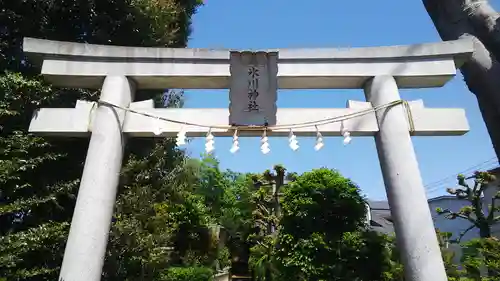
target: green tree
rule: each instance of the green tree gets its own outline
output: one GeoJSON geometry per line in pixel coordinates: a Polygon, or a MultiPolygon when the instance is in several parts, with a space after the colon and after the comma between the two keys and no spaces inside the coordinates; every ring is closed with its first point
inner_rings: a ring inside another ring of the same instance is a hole
{"type": "Polygon", "coordinates": [[[187,158],[181,150],[164,148],[174,144],[166,139],[165,144],[159,144],[149,155],[139,158],[135,156],[124,166],[122,180],[122,190],[117,202],[116,219],[113,225],[105,270],[105,280],[155,280],[164,278],[166,268],[173,267],[183,274],[187,271],[191,272],[193,267],[209,268],[215,272],[220,271],[229,265],[230,253],[225,244],[226,223],[229,228],[236,223],[231,220],[236,206],[231,183],[234,174],[223,172],[219,169],[218,164],[212,157],[206,157],[200,160],[187,158]]]}
{"type": "Polygon", "coordinates": [[[253,185],[252,175],[248,174],[241,174],[230,171],[225,171],[225,176],[232,183],[225,192],[228,199],[219,222],[227,232],[228,236],[227,243],[232,260],[231,265],[231,272],[236,275],[249,275],[248,261],[250,254],[251,245],[248,241],[250,236],[254,232],[253,207],[253,195],[255,188],[253,185]]]}
{"type": "Polygon", "coordinates": [[[378,235],[385,238],[385,249],[386,251],[382,253],[381,257],[385,258],[382,262],[384,270],[382,274],[382,280],[387,281],[404,281],[404,270],[403,265],[400,260],[400,253],[397,248],[395,238],[394,236],[378,235]]]}
{"type": "Polygon", "coordinates": [[[270,280],[278,274],[276,266],[275,253],[276,238],[280,228],[279,224],[281,216],[281,204],[280,197],[282,188],[285,187],[285,180],[293,179],[294,174],[286,175],[286,169],[281,165],[275,165],[272,172],[268,169],[261,175],[252,175],[252,184],[255,190],[251,201],[253,206],[252,217],[255,227],[255,231],[247,237],[251,246],[250,250],[249,265],[253,272],[257,280],[270,280]]]}
{"type": "Polygon", "coordinates": [[[472,229],[479,229],[480,239],[474,239],[462,245],[462,265],[466,270],[458,270],[451,260],[453,256],[446,248],[442,250],[445,261],[450,277],[457,278],[473,278],[470,280],[494,280],[489,278],[498,278],[498,269],[497,265],[500,264],[500,257],[492,254],[483,246],[494,246],[494,240],[491,240],[491,231],[492,225],[496,224],[500,219],[498,212],[500,208],[497,204],[497,201],[500,197],[500,193],[493,194],[492,198],[487,203],[482,196],[486,190],[490,188],[496,188],[491,183],[496,180],[493,175],[487,172],[475,172],[473,176],[467,178],[463,175],[458,175],[457,177],[459,188],[448,188],[447,192],[462,200],[466,200],[471,204],[461,208],[457,211],[453,211],[448,209],[436,208],[437,213],[451,220],[460,219],[468,221],[471,225],[466,229],[455,239],[451,239],[449,233],[446,240],[455,243],[459,243],[465,234],[472,229]],[[485,264],[488,277],[481,279],[481,266],[485,264]],[[473,179],[473,183],[468,183],[467,179],[473,179]]]}
{"type": "Polygon", "coordinates": [[[499,280],[500,276],[500,241],[494,237],[473,239],[464,244],[463,249],[462,265],[464,269],[463,275],[470,280],[490,281],[499,280]],[[483,271],[488,272],[488,276],[484,276],[483,271]]]}
{"type": "Polygon", "coordinates": [[[282,212],[275,253],[282,280],[384,280],[384,271],[389,270],[389,255],[383,237],[365,230],[365,200],[360,194],[358,187],[348,179],[343,177],[338,172],[322,168],[300,175],[284,189],[282,205],[282,212]],[[368,268],[360,271],[359,268],[368,268]]]}
{"type": "Polygon", "coordinates": [[[213,222],[213,217],[210,216],[201,196],[197,196],[194,192],[194,188],[196,181],[195,172],[187,165],[185,157],[181,151],[175,149],[172,141],[166,140],[162,143],[158,144],[149,155],[141,158],[132,156],[124,167],[123,172],[120,195],[117,200],[114,222],[111,231],[107,260],[104,269],[106,280],[154,280],[170,265],[186,265],[202,263],[208,263],[209,247],[209,238],[205,227],[213,222]]]}
{"type": "Polygon", "coordinates": [[[230,195],[230,190],[232,182],[229,180],[225,173],[220,170],[218,161],[211,156],[206,156],[200,161],[192,159],[191,164],[196,171],[196,176],[198,183],[195,192],[204,197],[204,202],[214,216],[221,217],[225,209],[229,205],[233,205],[235,199],[230,195]]]}
{"type": "Polygon", "coordinates": [[[3,126],[0,139],[0,183],[1,187],[0,198],[0,275],[10,280],[22,280],[42,278],[42,276],[56,276],[60,264],[79,181],[87,144],[85,140],[50,140],[26,134],[32,110],[36,107],[51,104],[59,99],[64,101],[71,93],[54,93],[51,88],[36,80],[26,78],[19,74],[8,73],[0,77],[0,116],[3,126]]]}
{"type": "Polygon", "coordinates": [[[449,246],[453,244],[454,240],[452,240],[452,232],[442,232],[438,229],[436,229],[436,232],[441,251],[442,256],[447,275],[450,280],[455,280],[463,276],[463,272],[458,265],[455,260],[456,252],[449,246]]]}
{"type": "Polygon", "coordinates": [[[192,267],[184,268],[180,267],[180,268],[173,267],[165,271],[160,278],[159,281],[213,281],[213,271],[208,268],[200,267],[192,267]]]}
{"type": "MultiPolygon", "coordinates": [[[[500,241],[494,237],[488,238],[475,238],[461,244],[462,251],[461,264],[456,264],[451,260],[454,256],[454,252],[448,249],[445,242],[442,245],[443,258],[444,260],[448,277],[450,281],[495,281],[499,279],[500,275],[500,241]]],[[[451,234],[445,233],[439,233],[437,234],[442,234],[442,241],[445,241],[451,237],[451,234]]]]}
{"type": "MultiPolygon", "coordinates": [[[[26,133],[34,109],[41,107],[72,107],[77,99],[95,99],[98,93],[74,89],[53,89],[38,77],[39,70],[31,65],[22,52],[22,37],[33,37],[58,40],[106,44],[149,46],[168,46],[181,47],[185,46],[189,33],[190,18],[199,2],[195,1],[111,0],[87,1],[62,0],[56,1],[16,1],[0,0],[2,32],[0,32],[0,121],[2,128],[0,134],[0,239],[0,276],[10,280],[55,280],[58,273],[87,146],[88,140],[73,140],[41,138],[26,133]]],[[[158,92],[139,93],[140,97],[157,96],[158,92]]],[[[149,152],[136,148],[145,154],[149,152]]]]}
{"type": "Polygon", "coordinates": [[[496,215],[500,208],[496,202],[500,197],[500,193],[494,194],[490,201],[485,203],[482,197],[484,192],[489,188],[496,188],[491,186],[491,183],[495,180],[494,176],[486,172],[477,172],[471,177],[474,181],[472,185],[466,182],[467,178],[461,174],[457,177],[459,188],[448,188],[447,192],[456,196],[458,199],[470,201],[470,205],[464,206],[457,212],[447,209],[437,208],[436,210],[439,215],[443,215],[448,219],[452,220],[459,219],[467,220],[471,224],[466,230],[461,233],[457,240],[459,243],[461,239],[468,231],[475,228],[479,229],[480,237],[484,238],[491,237],[491,226],[500,220],[500,216],[496,215]]]}
{"type": "MultiPolygon", "coordinates": [[[[251,246],[250,250],[249,265],[253,271],[257,280],[271,280],[276,271],[274,264],[274,249],[276,242],[276,236],[274,231],[278,224],[279,220],[275,212],[276,208],[276,198],[273,191],[272,184],[264,185],[257,175],[253,175],[253,185],[256,190],[253,195],[251,201],[253,206],[252,217],[252,222],[255,227],[254,232],[249,235],[247,239],[251,246]]],[[[270,173],[268,170],[264,175],[270,178],[270,173]]]]}

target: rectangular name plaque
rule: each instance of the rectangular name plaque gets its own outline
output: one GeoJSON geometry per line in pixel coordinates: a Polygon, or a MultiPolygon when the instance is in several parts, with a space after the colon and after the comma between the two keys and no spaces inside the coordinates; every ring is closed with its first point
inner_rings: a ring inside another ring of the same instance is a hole
{"type": "Polygon", "coordinates": [[[272,126],[276,124],[277,106],[276,108],[277,94],[278,52],[242,52],[232,51],[230,54],[230,74],[231,72],[229,95],[230,100],[229,111],[229,124],[243,126],[272,126]]]}

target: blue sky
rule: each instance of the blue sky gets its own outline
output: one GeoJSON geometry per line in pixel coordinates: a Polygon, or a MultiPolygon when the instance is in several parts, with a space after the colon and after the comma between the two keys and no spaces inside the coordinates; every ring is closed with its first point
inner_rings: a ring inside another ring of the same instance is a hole
{"type": "MultiPolygon", "coordinates": [[[[206,0],[205,6],[201,7],[193,20],[193,31],[188,47],[202,48],[260,49],[271,48],[324,47],[354,47],[400,45],[441,41],[421,2],[417,0],[411,1],[391,0],[379,1],[357,0],[342,1],[322,0],[301,1],[297,0],[206,0]]],[[[319,153],[313,150],[314,138],[299,138],[300,149],[294,153],[288,146],[287,138],[270,138],[271,153],[267,155],[260,154],[258,138],[240,138],[240,152],[234,155],[229,152],[231,138],[216,138],[216,157],[220,160],[222,168],[243,172],[261,172],[277,164],[283,164],[289,171],[302,172],[321,167],[337,169],[358,184],[370,199],[385,199],[385,191],[373,137],[354,138],[350,145],[343,147],[341,137],[325,138],[325,146],[319,153]]],[[[430,197],[444,194],[444,188],[455,183],[454,177],[458,172],[474,170],[469,168],[494,168],[494,153],[474,97],[467,89],[460,73],[443,88],[406,90],[401,91],[402,98],[407,100],[422,99],[427,107],[465,108],[471,129],[467,135],[458,137],[414,137],[413,140],[422,176],[430,197]]],[[[304,107],[316,108],[333,107],[343,108],[348,99],[364,101],[362,90],[303,90],[279,92],[278,106],[283,108],[304,107]]],[[[199,108],[213,107],[224,108],[228,106],[228,91],[186,91],[186,107],[199,108]]],[[[204,139],[196,139],[187,146],[191,156],[199,156],[204,150],[204,139]]],[[[499,10],[500,2],[496,0],[491,3],[499,10]]]]}

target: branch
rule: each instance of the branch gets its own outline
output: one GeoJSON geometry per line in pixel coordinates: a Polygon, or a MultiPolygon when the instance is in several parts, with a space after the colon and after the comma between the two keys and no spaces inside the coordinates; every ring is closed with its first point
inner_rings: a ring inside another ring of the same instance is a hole
{"type": "Polygon", "coordinates": [[[477,222],[469,216],[455,212],[450,211],[452,210],[446,209],[444,210],[437,210],[439,216],[440,215],[445,215],[445,218],[452,220],[456,219],[457,218],[461,218],[467,220],[473,224],[477,226],[478,226],[477,222]]]}
{"type": "Polygon", "coordinates": [[[470,199],[472,200],[474,195],[476,195],[478,190],[478,186],[479,188],[480,186],[479,191],[481,191],[482,185],[478,179],[476,178],[475,182],[474,180],[474,185],[472,194],[469,195],[471,195],[470,199]]]}
{"type": "Polygon", "coordinates": [[[484,182],[486,183],[482,183],[480,188],[477,194],[475,195],[479,197],[480,197],[486,188],[487,189],[489,186],[489,182],[484,182]]]}
{"type": "Polygon", "coordinates": [[[473,204],[474,212],[477,221],[486,221],[487,218],[486,217],[483,211],[483,206],[481,198],[479,195],[473,195],[472,198],[471,203],[473,204]]]}
{"type": "Polygon", "coordinates": [[[467,229],[460,233],[460,234],[457,240],[457,243],[460,243],[462,238],[464,237],[467,232],[476,227],[476,225],[474,224],[470,226],[467,229]]]}
{"type": "Polygon", "coordinates": [[[462,215],[464,214],[455,213],[451,213],[453,214],[460,218],[465,219],[474,224],[478,224],[477,223],[475,220],[468,216],[462,215]]]}
{"type": "Polygon", "coordinates": [[[457,198],[460,199],[467,199],[469,198],[470,190],[471,190],[467,185],[466,187],[465,185],[466,189],[459,189],[447,188],[446,190],[449,194],[456,195],[457,198]]]}

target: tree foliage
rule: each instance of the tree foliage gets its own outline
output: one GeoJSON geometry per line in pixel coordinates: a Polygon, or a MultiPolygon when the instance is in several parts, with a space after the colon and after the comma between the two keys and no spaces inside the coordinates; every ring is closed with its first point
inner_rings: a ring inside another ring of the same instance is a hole
{"type": "Polygon", "coordinates": [[[450,240],[452,233],[440,232],[438,229],[437,233],[440,240],[441,250],[448,277],[450,281],[489,281],[498,280],[500,276],[500,242],[496,237],[482,238],[475,238],[459,245],[458,249],[460,249],[462,255],[458,264],[455,258],[457,251],[449,247],[452,245],[457,245],[455,240],[450,240]]]}
{"type": "Polygon", "coordinates": [[[491,226],[500,220],[500,216],[496,213],[500,210],[500,206],[498,206],[496,201],[500,198],[500,192],[493,195],[489,202],[484,202],[483,195],[488,188],[496,188],[491,186],[491,182],[495,181],[495,177],[489,173],[485,172],[477,172],[470,178],[474,179],[474,183],[471,185],[466,181],[466,177],[460,174],[457,178],[459,187],[458,189],[448,188],[447,192],[456,196],[458,199],[470,201],[470,205],[464,206],[457,212],[452,211],[448,209],[437,208],[436,210],[439,215],[443,215],[448,219],[453,220],[457,218],[467,220],[471,225],[464,231],[460,235],[457,240],[459,242],[464,235],[469,231],[475,228],[479,229],[481,238],[491,237],[491,226]]]}
{"type": "Polygon", "coordinates": [[[472,239],[464,244],[463,249],[462,265],[463,269],[462,274],[470,280],[492,281],[500,279],[500,241],[496,238],[490,237],[488,238],[472,239]]]}
{"type": "MultiPolygon", "coordinates": [[[[84,139],[53,139],[34,136],[26,133],[34,110],[41,107],[73,107],[77,99],[95,99],[99,93],[78,89],[56,89],[46,84],[38,77],[39,69],[31,65],[22,52],[22,41],[24,37],[32,37],[56,40],[103,44],[184,47],[189,35],[190,17],[200,3],[196,1],[110,0],[88,1],[63,0],[53,1],[18,1],[0,0],[1,11],[0,53],[0,165],[0,276],[10,280],[55,280],[57,276],[85,157],[88,141],[84,139]]],[[[165,144],[164,149],[173,153],[173,146],[165,144]]],[[[150,151],[143,149],[136,149],[147,155],[150,151]]],[[[133,200],[140,201],[137,195],[133,200]]],[[[135,152],[133,146],[129,152],[135,152]]]]}
{"type": "Polygon", "coordinates": [[[464,206],[456,212],[448,209],[436,208],[437,213],[451,220],[460,219],[468,221],[470,225],[467,229],[460,233],[458,237],[453,239],[451,233],[445,233],[438,231],[443,258],[450,280],[462,280],[466,281],[473,280],[487,281],[498,280],[500,273],[500,255],[498,255],[498,250],[500,243],[497,239],[493,237],[491,232],[492,226],[500,220],[498,213],[500,209],[497,202],[500,197],[500,193],[496,192],[491,198],[484,198],[484,194],[487,190],[497,188],[491,184],[497,179],[491,173],[478,171],[472,176],[468,178],[461,174],[457,176],[458,184],[459,188],[448,188],[447,192],[455,196],[460,200],[465,200],[469,202],[469,205],[464,206]],[[473,229],[479,229],[480,238],[476,238],[464,243],[460,241],[466,233],[473,229]],[[461,258],[461,265],[456,264],[455,257],[459,252],[449,249],[449,243],[460,244],[454,247],[460,250],[461,258]],[[470,179],[472,183],[466,181],[470,179]]]}
{"type": "Polygon", "coordinates": [[[203,3],[198,0],[96,0],[84,1],[68,0],[46,1],[41,0],[27,1],[20,1],[0,0],[1,9],[0,20],[3,26],[0,39],[0,68],[16,71],[24,70],[26,65],[23,63],[24,55],[22,51],[22,43],[23,37],[32,37],[63,41],[84,42],[92,44],[107,44],[127,46],[185,47],[190,33],[191,16],[194,14],[196,7],[203,3]]]}
{"type": "MultiPolygon", "coordinates": [[[[261,206],[257,208],[256,224],[261,225],[261,234],[253,237],[258,239],[252,249],[251,262],[254,268],[263,271],[258,274],[262,280],[389,280],[394,276],[386,273],[392,269],[390,248],[386,237],[365,229],[365,201],[359,192],[359,188],[348,179],[341,176],[338,172],[326,169],[317,169],[299,176],[293,175],[292,181],[283,186],[283,196],[280,202],[281,214],[276,218],[268,206],[273,206],[272,194],[261,187],[256,192],[257,201],[261,206]],[[276,232],[262,231],[272,225],[277,220],[276,232]],[[360,271],[361,266],[366,270],[360,271]]],[[[280,170],[276,170],[276,175],[280,174],[280,170]]]]}
{"type": "Polygon", "coordinates": [[[0,179],[2,188],[0,195],[0,276],[19,279],[55,274],[60,263],[62,252],[66,237],[81,173],[87,144],[84,140],[50,140],[26,134],[32,111],[37,107],[51,104],[59,99],[63,100],[67,98],[60,96],[68,93],[54,92],[40,81],[27,78],[19,74],[8,73],[0,77],[0,109],[0,116],[3,126],[0,139],[0,179]],[[46,259],[41,257],[51,257],[46,259]]]}
{"type": "MultiPolygon", "coordinates": [[[[174,149],[172,141],[166,141],[157,145],[147,157],[139,158],[132,156],[124,167],[122,174],[121,190],[116,203],[115,219],[112,227],[108,249],[108,255],[105,267],[105,276],[110,280],[126,280],[130,278],[136,280],[153,280],[160,274],[162,269],[172,264],[187,264],[194,263],[192,249],[196,250],[204,247],[192,247],[199,244],[203,246],[208,243],[208,236],[200,237],[207,232],[202,228],[209,224],[213,218],[209,215],[208,210],[200,197],[193,193],[193,184],[196,180],[193,171],[186,167],[184,156],[181,151],[174,149]]],[[[197,253],[201,260],[208,251],[205,246],[206,252],[197,253]]]]}
{"type": "Polygon", "coordinates": [[[213,281],[213,272],[210,268],[200,267],[172,267],[165,271],[160,278],[159,281],[213,281]]]}

